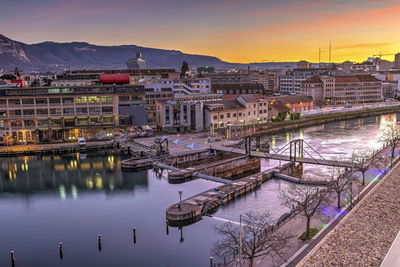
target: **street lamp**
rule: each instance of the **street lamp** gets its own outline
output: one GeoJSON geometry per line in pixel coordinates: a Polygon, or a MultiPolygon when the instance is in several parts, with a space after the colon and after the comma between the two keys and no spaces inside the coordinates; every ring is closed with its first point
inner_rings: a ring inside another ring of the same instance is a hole
{"type": "Polygon", "coordinates": [[[240,244],[239,253],[239,261],[241,267],[242,265],[242,244],[243,240],[242,242],[243,238],[242,225],[242,216],[240,213],[240,235],[239,246],[240,244]]]}
{"type": "Polygon", "coordinates": [[[179,210],[181,210],[181,204],[183,191],[181,190],[178,191],[178,192],[180,200],[179,203],[179,210]]]}

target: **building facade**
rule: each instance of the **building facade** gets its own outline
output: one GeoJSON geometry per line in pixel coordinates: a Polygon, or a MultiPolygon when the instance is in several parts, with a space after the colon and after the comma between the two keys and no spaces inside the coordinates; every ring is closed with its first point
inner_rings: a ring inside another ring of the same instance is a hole
{"type": "Polygon", "coordinates": [[[0,88],[0,136],[7,139],[12,139],[14,143],[35,143],[71,141],[83,136],[89,139],[94,139],[109,132],[114,129],[119,129],[145,122],[147,116],[144,107],[144,98],[145,94],[143,86],[87,86],[83,87],[64,87],[60,88],[50,87],[26,88],[0,88]]]}
{"type": "Polygon", "coordinates": [[[375,102],[382,101],[383,97],[382,81],[373,76],[369,75],[341,76],[328,76],[323,75],[321,76],[313,76],[302,83],[301,94],[313,97],[314,103],[318,105],[325,104],[335,104],[354,103],[375,102]]]}
{"type": "Polygon", "coordinates": [[[205,103],[204,114],[204,126],[205,130],[209,130],[212,132],[217,129],[229,126],[234,126],[255,125],[268,122],[268,101],[264,98],[259,98],[253,95],[241,95],[234,99],[210,102],[205,103]]]}

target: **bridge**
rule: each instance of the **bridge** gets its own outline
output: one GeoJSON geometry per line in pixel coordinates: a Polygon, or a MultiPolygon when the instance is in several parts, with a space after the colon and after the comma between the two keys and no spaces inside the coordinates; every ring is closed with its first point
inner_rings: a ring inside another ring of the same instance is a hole
{"type": "MultiPolygon", "coordinates": [[[[252,151],[252,145],[253,145],[251,137],[249,137],[244,139],[239,143],[233,147],[214,146],[213,149],[217,149],[216,150],[262,158],[277,160],[288,161],[309,164],[321,165],[338,167],[360,169],[364,167],[357,163],[347,161],[335,160],[326,159],[306,142],[302,139],[298,139],[290,141],[283,147],[276,151],[269,147],[268,147],[267,151],[260,149],[259,145],[261,144],[260,140],[258,139],[255,140],[256,146],[256,151],[252,151]],[[272,149],[272,153],[268,150],[272,149]],[[305,154],[309,157],[304,157],[305,154]],[[243,147],[244,145],[244,149],[239,147],[243,147]]],[[[265,146],[265,144],[260,147],[265,146]]]]}

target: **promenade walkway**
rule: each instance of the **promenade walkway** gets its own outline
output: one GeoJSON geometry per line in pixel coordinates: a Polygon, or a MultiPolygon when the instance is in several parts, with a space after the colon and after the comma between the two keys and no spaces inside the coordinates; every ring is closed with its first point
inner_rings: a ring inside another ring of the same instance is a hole
{"type": "Polygon", "coordinates": [[[309,253],[297,266],[379,266],[384,258],[397,234],[400,228],[400,164],[397,164],[389,174],[361,200],[361,202],[309,253]]]}

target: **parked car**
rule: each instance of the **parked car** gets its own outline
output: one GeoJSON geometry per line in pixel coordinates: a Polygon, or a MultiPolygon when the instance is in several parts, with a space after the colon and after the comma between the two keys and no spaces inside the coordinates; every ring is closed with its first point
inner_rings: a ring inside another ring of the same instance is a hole
{"type": "Polygon", "coordinates": [[[81,146],[86,146],[87,144],[86,139],[82,137],[79,137],[77,140],[78,145],[81,146]]]}

